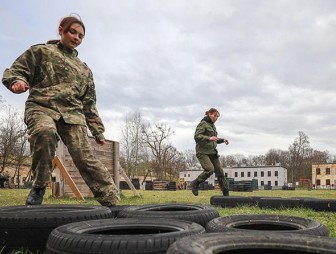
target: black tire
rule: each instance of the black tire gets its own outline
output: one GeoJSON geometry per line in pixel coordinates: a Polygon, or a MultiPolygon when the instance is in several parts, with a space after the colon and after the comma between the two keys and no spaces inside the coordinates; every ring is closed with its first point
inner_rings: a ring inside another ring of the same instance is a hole
{"type": "Polygon", "coordinates": [[[117,218],[117,217],[120,212],[121,211],[127,208],[133,206],[131,205],[116,205],[118,206],[109,207],[112,214],[112,217],[110,218],[117,218]]]}
{"type": "Polygon", "coordinates": [[[205,233],[205,229],[200,225],[196,223],[185,221],[165,219],[160,221],[151,219],[143,219],[126,218],[122,219],[110,219],[79,222],[69,224],[61,226],[53,230],[50,235],[47,243],[46,254],[96,254],[111,253],[115,254],[126,253],[165,253],[169,246],[175,241],[187,236],[205,233]]]}
{"type": "Polygon", "coordinates": [[[50,232],[55,228],[62,225],[73,222],[87,220],[111,218],[111,212],[109,208],[100,206],[70,205],[41,205],[37,206],[16,206],[0,207],[0,250],[5,246],[6,253],[19,248],[19,249],[23,248],[34,252],[38,251],[43,252],[50,232]]]}
{"type": "Polygon", "coordinates": [[[303,204],[304,207],[307,208],[312,209],[316,211],[323,211],[332,212],[336,212],[336,199],[314,199],[310,198],[308,199],[304,199],[303,204]]]}
{"type": "Polygon", "coordinates": [[[200,224],[204,227],[209,221],[219,216],[218,211],[214,208],[209,206],[193,204],[180,204],[169,203],[167,204],[161,204],[145,205],[134,207],[130,207],[123,210],[118,214],[118,218],[161,218],[176,219],[190,221],[200,224]]]}
{"type": "Polygon", "coordinates": [[[303,199],[297,198],[291,198],[271,197],[263,197],[265,198],[261,198],[258,203],[260,208],[271,209],[284,209],[291,208],[302,207],[303,205],[303,199]]]}
{"type": "Polygon", "coordinates": [[[256,205],[257,203],[252,197],[234,196],[212,196],[210,199],[210,203],[211,205],[220,206],[224,208],[227,207],[233,207],[245,205],[256,205]]]}
{"type": "Polygon", "coordinates": [[[238,215],[228,216],[216,218],[208,222],[206,226],[206,232],[230,232],[234,231],[243,232],[254,232],[258,231],[265,232],[276,232],[289,233],[308,234],[318,236],[329,236],[329,231],[325,226],[319,222],[305,218],[290,216],[273,215],[263,214],[258,214],[254,215],[238,215]]]}
{"type": "Polygon", "coordinates": [[[336,254],[336,239],[321,236],[317,236],[293,234],[287,234],[275,233],[265,234],[260,232],[252,234],[251,233],[233,232],[228,233],[209,233],[196,236],[190,236],[177,241],[171,245],[166,253],[169,254],[196,254],[227,253],[252,254],[250,253],[267,254],[271,253],[274,254],[300,254],[309,253],[332,254],[336,254]]]}

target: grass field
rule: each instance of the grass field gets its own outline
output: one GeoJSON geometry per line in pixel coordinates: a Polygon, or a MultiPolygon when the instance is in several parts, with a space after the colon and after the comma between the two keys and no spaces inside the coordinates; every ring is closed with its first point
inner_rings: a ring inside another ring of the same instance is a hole
{"type": "MultiPolygon", "coordinates": [[[[196,197],[192,195],[191,191],[187,190],[169,191],[157,191],[139,190],[141,197],[135,197],[131,190],[123,190],[121,195],[123,200],[118,204],[123,205],[137,205],[163,203],[192,203],[210,205],[210,197],[216,195],[221,195],[221,192],[216,190],[200,191],[200,195],[196,197]]],[[[226,208],[216,207],[219,212],[220,216],[223,216],[239,214],[274,214],[295,216],[307,218],[318,221],[326,226],[330,232],[330,237],[336,238],[336,212],[317,212],[306,208],[284,209],[280,210],[262,209],[256,206],[240,206],[233,208],[226,208]]],[[[251,192],[230,192],[230,196],[253,196],[276,197],[312,197],[324,199],[336,199],[336,190],[297,190],[293,191],[275,190],[259,190],[251,192]]],[[[26,189],[0,189],[0,206],[24,205],[26,197],[29,191],[26,189]]],[[[85,202],[81,200],[73,198],[60,199],[56,199],[51,196],[51,190],[47,189],[43,204],[73,204],[100,205],[92,198],[87,198],[85,202]]]]}

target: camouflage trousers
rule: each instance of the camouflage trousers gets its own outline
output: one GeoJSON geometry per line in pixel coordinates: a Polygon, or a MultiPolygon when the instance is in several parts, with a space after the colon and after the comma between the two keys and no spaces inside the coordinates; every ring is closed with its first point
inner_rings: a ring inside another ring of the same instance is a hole
{"type": "Polygon", "coordinates": [[[204,171],[200,174],[197,178],[199,182],[203,182],[207,180],[214,172],[218,180],[219,185],[221,189],[222,190],[226,189],[227,191],[229,188],[228,183],[223,171],[223,170],[220,164],[219,157],[217,154],[209,154],[196,153],[196,156],[200,163],[204,171]]]}
{"type": "Polygon", "coordinates": [[[86,126],[69,124],[65,123],[63,119],[56,121],[42,112],[33,113],[26,121],[27,125],[32,159],[33,187],[44,187],[50,179],[52,171],[52,162],[54,158],[58,141],[61,139],[68,149],[74,163],[85,182],[92,192],[97,201],[103,205],[109,206],[114,205],[120,200],[119,191],[114,182],[111,175],[107,169],[92,153],[88,139],[88,135],[86,126]]]}

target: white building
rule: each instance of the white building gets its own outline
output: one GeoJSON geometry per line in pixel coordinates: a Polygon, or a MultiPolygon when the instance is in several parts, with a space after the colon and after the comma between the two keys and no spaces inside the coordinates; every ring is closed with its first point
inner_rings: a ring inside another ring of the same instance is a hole
{"type": "MultiPolygon", "coordinates": [[[[264,185],[272,186],[273,189],[279,188],[279,190],[283,186],[287,186],[287,169],[280,166],[258,166],[256,167],[228,167],[224,168],[224,173],[226,177],[235,179],[233,181],[243,181],[257,179],[258,183],[259,189],[263,189],[264,185]]],[[[180,172],[180,182],[190,182],[194,180],[199,174],[203,172],[202,170],[192,170],[184,171],[180,172]]],[[[207,180],[207,182],[214,185],[215,181],[215,176],[214,174],[207,180]]]]}

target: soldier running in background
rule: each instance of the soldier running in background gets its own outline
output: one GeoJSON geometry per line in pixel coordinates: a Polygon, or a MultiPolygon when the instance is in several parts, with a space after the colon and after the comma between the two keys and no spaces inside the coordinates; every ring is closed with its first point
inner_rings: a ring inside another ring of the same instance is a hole
{"type": "Polygon", "coordinates": [[[198,196],[199,184],[206,181],[214,172],[218,180],[219,185],[222,191],[224,196],[229,196],[229,189],[227,179],[225,178],[223,170],[220,164],[218,152],[216,148],[218,144],[225,143],[226,145],[230,144],[228,140],[222,138],[218,138],[216,128],[214,124],[217,120],[220,115],[219,110],[212,108],[205,112],[205,116],[197,126],[195,131],[194,138],[196,142],[196,155],[204,171],[192,182],[192,193],[196,196],[198,196]]]}
{"type": "Polygon", "coordinates": [[[96,107],[96,97],[95,86],[92,73],[88,66],[77,57],[78,53],[75,48],[80,45],[85,35],[85,26],[81,20],[73,16],[68,16],[61,20],[58,29],[60,40],[53,40],[43,44],[33,46],[16,59],[10,68],[4,71],[2,82],[11,92],[19,94],[29,90],[29,95],[25,105],[25,122],[27,126],[32,157],[33,187],[26,200],[26,205],[41,205],[52,170],[52,161],[54,157],[58,141],[61,139],[67,147],[74,163],[85,181],[93,193],[97,201],[104,206],[114,206],[120,199],[118,190],[109,172],[102,163],[93,156],[89,145],[87,127],[95,138],[97,143],[102,145],[106,143],[103,133],[105,129],[96,107]]]}

